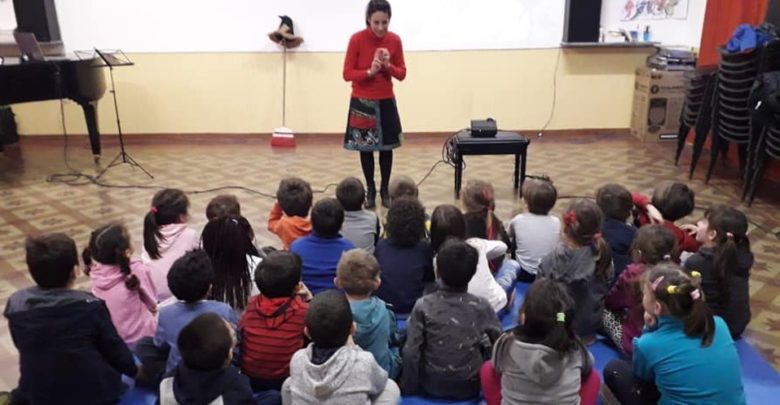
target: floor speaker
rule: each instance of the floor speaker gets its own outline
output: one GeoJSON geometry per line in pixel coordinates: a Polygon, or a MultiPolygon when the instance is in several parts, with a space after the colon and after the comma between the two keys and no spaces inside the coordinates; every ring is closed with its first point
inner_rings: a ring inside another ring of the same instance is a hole
{"type": "Polygon", "coordinates": [[[563,42],[567,43],[590,42],[599,42],[601,11],[602,0],[566,0],[564,22],[564,33],[563,42]]]}
{"type": "Polygon", "coordinates": [[[61,37],[55,5],[55,0],[13,0],[13,4],[15,12],[17,25],[17,30],[24,32],[30,32],[35,34],[36,38],[39,42],[54,42],[61,41],[61,37]]]}

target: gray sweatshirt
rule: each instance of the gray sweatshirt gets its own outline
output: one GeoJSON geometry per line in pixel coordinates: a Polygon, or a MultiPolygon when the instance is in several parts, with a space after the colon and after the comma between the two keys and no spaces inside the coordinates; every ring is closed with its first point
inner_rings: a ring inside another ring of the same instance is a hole
{"type": "MultiPolygon", "coordinates": [[[[372,354],[352,345],[344,345],[322,364],[316,365],[311,362],[313,343],[306,348],[302,349],[293,354],[290,365],[290,377],[285,383],[282,389],[283,404],[365,405],[374,402],[383,394],[388,383],[388,375],[376,362],[372,354]]],[[[398,401],[398,390],[395,386],[395,396],[398,401]]]]}
{"type": "Polygon", "coordinates": [[[583,377],[591,372],[592,358],[585,348],[563,354],[545,345],[521,342],[515,338],[511,331],[501,336],[494,347],[493,362],[496,372],[501,373],[502,405],[541,404],[569,404],[576,405],[580,403],[579,391],[583,377]]]}
{"type": "Polygon", "coordinates": [[[572,323],[576,334],[581,337],[593,336],[601,326],[605,297],[609,290],[612,268],[608,272],[610,277],[602,277],[596,274],[596,255],[589,246],[577,248],[570,248],[561,242],[556,249],[542,259],[539,270],[538,277],[543,278],[549,278],[566,284],[575,306],[575,314],[572,323]]]}
{"type": "Polygon", "coordinates": [[[344,220],[341,231],[341,235],[353,243],[356,248],[360,248],[373,253],[381,232],[380,222],[377,216],[374,212],[363,210],[357,211],[345,211],[344,220]]]}

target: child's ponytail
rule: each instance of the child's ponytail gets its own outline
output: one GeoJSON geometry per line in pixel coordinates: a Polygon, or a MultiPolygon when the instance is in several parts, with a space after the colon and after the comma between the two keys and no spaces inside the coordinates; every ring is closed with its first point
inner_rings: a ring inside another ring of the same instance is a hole
{"type": "Polygon", "coordinates": [[[144,248],[151,259],[156,260],[160,258],[157,240],[158,238],[162,238],[156,219],[157,210],[153,205],[145,216],[143,230],[144,248]]]}
{"type": "Polygon", "coordinates": [[[186,217],[189,205],[188,197],[181,190],[175,189],[163,189],[155,194],[152,200],[151,206],[144,218],[143,236],[144,240],[144,248],[151,259],[155,260],[160,259],[159,242],[165,238],[160,231],[160,226],[181,222],[182,215],[186,217]]]}
{"type": "MultiPolygon", "coordinates": [[[[657,301],[661,302],[668,314],[682,320],[684,332],[689,337],[701,337],[702,347],[708,347],[712,342],[715,330],[715,325],[712,311],[704,301],[703,293],[696,285],[696,281],[685,274],[677,265],[664,262],[652,268],[646,274],[646,283],[657,301]]],[[[694,274],[694,278],[701,277],[694,274]]]]}
{"type": "Polygon", "coordinates": [[[729,282],[733,271],[739,266],[738,255],[740,249],[750,250],[747,234],[748,222],[744,213],[732,207],[724,205],[718,205],[709,209],[705,214],[708,224],[708,230],[715,230],[715,235],[714,270],[718,285],[718,291],[724,302],[728,302],[730,297],[729,282]]]}
{"type": "Polygon", "coordinates": [[[611,278],[613,269],[612,254],[611,250],[609,246],[601,235],[602,234],[596,234],[594,244],[596,256],[596,275],[602,279],[607,280],[611,278]]]}
{"type": "Polygon", "coordinates": [[[130,260],[128,256],[126,251],[117,250],[115,253],[120,270],[125,277],[125,285],[129,290],[134,291],[139,289],[140,283],[138,279],[131,271],[130,264],[130,260]]]}
{"type": "Polygon", "coordinates": [[[573,330],[574,305],[565,285],[551,279],[538,279],[530,286],[520,311],[520,321],[514,331],[515,338],[526,343],[541,344],[551,348],[562,354],[578,349],[581,345],[573,330]]]}
{"type": "Polygon", "coordinates": [[[91,269],[92,261],[91,252],[89,246],[88,246],[82,250],[82,260],[84,264],[84,271],[85,275],[89,276],[91,269]]]}

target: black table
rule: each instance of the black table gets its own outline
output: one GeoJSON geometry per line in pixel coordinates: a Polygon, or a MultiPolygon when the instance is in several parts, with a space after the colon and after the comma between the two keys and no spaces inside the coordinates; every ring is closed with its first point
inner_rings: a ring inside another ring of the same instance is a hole
{"type": "Polygon", "coordinates": [[[515,154],[514,179],[514,188],[516,191],[525,178],[527,155],[527,151],[530,141],[527,137],[515,132],[499,131],[495,137],[488,137],[484,138],[476,137],[472,137],[469,130],[464,130],[457,133],[454,140],[455,162],[455,197],[459,198],[462,180],[463,162],[463,156],[468,155],[496,155],[515,154]]]}

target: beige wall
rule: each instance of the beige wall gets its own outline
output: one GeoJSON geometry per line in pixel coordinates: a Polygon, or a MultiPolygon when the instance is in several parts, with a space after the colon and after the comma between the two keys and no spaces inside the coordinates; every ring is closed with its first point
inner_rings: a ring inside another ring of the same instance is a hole
{"type": "MultiPolygon", "coordinates": [[[[115,69],[115,75],[124,133],[269,133],[281,124],[282,54],[225,53],[221,54],[131,54],[136,66],[115,69]]],[[[407,54],[408,75],[406,81],[396,84],[396,92],[405,132],[448,132],[467,126],[469,119],[491,116],[497,119],[500,127],[510,129],[539,129],[546,123],[552,103],[552,80],[558,49],[535,50],[450,52],[424,52],[407,54]]],[[[589,50],[562,50],[557,77],[558,92],[556,112],[548,129],[628,128],[630,121],[634,69],[644,63],[648,50],[589,50]]],[[[344,130],[350,86],[341,79],[342,53],[292,53],[288,61],[287,126],[299,133],[338,133],[344,130]]],[[[58,102],[15,104],[21,134],[60,134],[58,102]]],[[[110,94],[106,93],[98,106],[101,133],[117,133],[110,94]]],[[[85,133],[84,120],[78,105],[70,101],[65,104],[68,133],[85,133]]]]}

